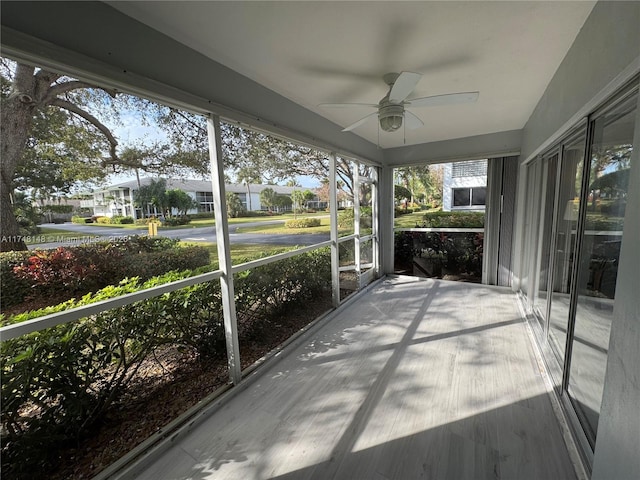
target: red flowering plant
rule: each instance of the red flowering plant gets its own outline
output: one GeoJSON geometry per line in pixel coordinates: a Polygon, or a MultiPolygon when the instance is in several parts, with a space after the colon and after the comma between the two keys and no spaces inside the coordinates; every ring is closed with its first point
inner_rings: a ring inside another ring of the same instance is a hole
{"type": "Polygon", "coordinates": [[[53,250],[39,250],[29,257],[26,264],[15,266],[13,270],[16,278],[28,280],[34,288],[40,287],[49,290],[58,290],[62,288],[73,291],[85,288],[96,281],[99,274],[97,266],[87,258],[83,255],[78,255],[79,250],[72,251],[61,246],[53,250]]]}

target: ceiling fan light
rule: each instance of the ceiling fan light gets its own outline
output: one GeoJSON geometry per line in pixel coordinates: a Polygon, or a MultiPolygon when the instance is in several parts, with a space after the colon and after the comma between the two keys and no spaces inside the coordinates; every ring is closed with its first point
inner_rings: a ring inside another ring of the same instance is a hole
{"type": "Polygon", "coordinates": [[[380,117],[380,126],[383,131],[390,132],[394,132],[398,130],[402,125],[403,118],[402,115],[391,115],[393,116],[380,117]]]}
{"type": "Polygon", "coordinates": [[[404,114],[404,108],[402,104],[395,104],[383,103],[379,110],[379,123],[382,130],[386,132],[395,132],[402,126],[404,114]]]}

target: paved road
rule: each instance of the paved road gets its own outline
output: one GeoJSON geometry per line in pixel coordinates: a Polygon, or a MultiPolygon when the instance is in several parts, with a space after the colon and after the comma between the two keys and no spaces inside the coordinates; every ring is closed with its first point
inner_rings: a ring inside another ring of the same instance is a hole
{"type": "MultiPolygon", "coordinates": [[[[54,248],[60,246],[68,246],[102,240],[115,241],[134,235],[145,235],[147,230],[133,230],[111,227],[97,227],[90,224],[84,225],[66,223],[62,225],[56,224],[43,224],[42,227],[46,227],[62,229],[69,231],[77,232],[78,237],[69,239],[62,238],[58,241],[31,245],[31,249],[39,248],[43,249],[54,248]]],[[[248,222],[229,225],[231,243],[294,245],[310,245],[329,240],[329,234],[270,234],[248,233],[235,233],[238,227],[251,227],[272,224],[284,223],[284,220],[270,220],[259,222],[248,222]]],[[[160,236],[194,242],[216,242],[216,236],[215,227],[195,227],[182,229],[162,230],[158,231],[160,236]]]]}

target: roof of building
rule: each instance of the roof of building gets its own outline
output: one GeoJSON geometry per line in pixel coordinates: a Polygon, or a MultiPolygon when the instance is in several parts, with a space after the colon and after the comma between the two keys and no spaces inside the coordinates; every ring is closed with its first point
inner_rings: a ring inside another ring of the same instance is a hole
{"type": "MultiPolygon", "coordinates": [[[[174,178],[166,178],[166,189],[179,189],[188,192],[212,192],[212,182],[208,180],[184,179],[174,178]]],[[[279,194],[290,194],[295,190],[307,190],[303,187],[294,187],[278,185],[250,184],[249,186],[251,193],[258,193],[267,188],[271,188],[279,194]]],[[[111,185],[97,191],[96,193],[129,188],[133,190],[139,189],[138,180],[132,180],[111,185]]],[[[237,193],[246,193],[248,187],[244,184],[225,184],[226,191],[237,193]]],[[[152,180],[158,180],[154,178],[146,177],[140,179],[140,186],[145,186],[150,184],[152,180]]]]}

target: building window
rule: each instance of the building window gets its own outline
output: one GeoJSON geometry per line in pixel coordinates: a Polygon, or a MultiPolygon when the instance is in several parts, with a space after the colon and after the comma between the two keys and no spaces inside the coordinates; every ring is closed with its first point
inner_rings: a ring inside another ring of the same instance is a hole
{"type": "Polygon", "coordinates": [[[214,212],[213,192],[196,192],[196,201],[199,205],[198,210],[200,212],[214,212]]]}
{"type": "Polygon", "coordinates": [[[452,178],[467,177],[482,176],[486,177],[487,173],[487,160],[485,159],[483,160],[478,160],[452,163],[452,169],[451,174],[452,178]]]}
{"type": "Polygon", "coordinates": [[[486,187],[475,187],[471,188],[453,188],[453,207],[485,206],[486,202],[486,187]]]}

